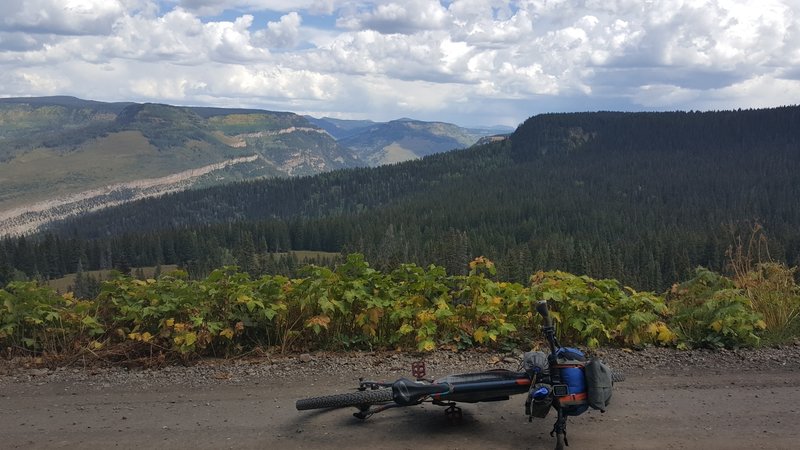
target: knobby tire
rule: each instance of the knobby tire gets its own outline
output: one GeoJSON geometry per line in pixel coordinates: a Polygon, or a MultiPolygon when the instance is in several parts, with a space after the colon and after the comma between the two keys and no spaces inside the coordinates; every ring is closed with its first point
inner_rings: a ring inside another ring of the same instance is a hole
{"type": "Polygon", "coordinates": [[[558,450],[565,450],[565,435],[561,433],[557,433],[559,434],[556,434],[556,445],[555,449],[558,450]]]}
{"type": "Polygon", "coordinates": [[[378,389],[376,390],[368,390],[352,392],[348,393],[301,399],[296,402],[296,406],[297,410],[304,410],[326,408],[333,408],[377,404],[389,402],[393,400],[391,389],[378,389]]]}
{"type": "Polygon", "coordinates": [[[611,374],[612,382],[618,382],[625,381],[625,374],[622,372],[618,372],[612,371],[611,374]]]}

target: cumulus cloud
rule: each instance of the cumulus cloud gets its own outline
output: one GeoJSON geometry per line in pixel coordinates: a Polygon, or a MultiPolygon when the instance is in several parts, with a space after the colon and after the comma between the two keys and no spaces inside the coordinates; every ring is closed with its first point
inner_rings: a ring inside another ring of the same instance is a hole
{"type": "Polygon", "coordinates": [[[345,3],[348,1],[336,0],[294,0],[290,1],[282,0],[166,0],[166,2],[177,5],[186,10],[202,16],[215,16],[227,10],[258,11],[276,11],[281,12],[302,11],[308,11],[313,14],[331,14],[336,10],[337,4],[345,3]]]}
{"type": "Polygon", "coordinates": [[[795,0],[510,0],[297,0],[30,0],[0,4],[0,96],[66,93],[90,98],[152,100],[311,111],[324,111],[326,115],[365,118],[416,117],[433,120],[462,120],[473,124],[498,122],[480,115],[495,115],[515,126],[528,115],[549,110],[592,109],[692,109],[778,105],[800,97],[800,4],[795,0]]]}
{"type": "Polygon", "coordinates": [[[123,4],[116,0],[26,0],[24,1],[7,1],[0,3],[0,30],[21,31],[32,33],[53,34],[104,34],[110,32],[112,24],[124,14],[123,4]]]}
{"type": "Polygon", "coordinates": [[[364,11],[360,11],[342,18],[336,22],[340,27],[353,30],[369,29],[384,33],[399,33],[408,34],[418,31],[444,28],[447,17],[447,11],[438,0],[407,0],[403,2],[393,2],[377,5],[364,11]]]}
{"type": "Polygon", "coordinates": [[[269,22],[265,30],[260,30],[255,33],[255,39],[270,48],[291,48],[297,46],[300,33],[300,26],[302,22],[301,16],[296,11],[282,16],[278,22],[269,22]]]}

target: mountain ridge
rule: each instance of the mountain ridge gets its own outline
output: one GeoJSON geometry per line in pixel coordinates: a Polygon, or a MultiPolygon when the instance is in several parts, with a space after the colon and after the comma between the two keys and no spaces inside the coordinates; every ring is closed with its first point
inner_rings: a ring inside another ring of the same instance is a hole
{"type": "MultiPolygon", "coordinates": [[[[472,257],[482,255],[496,262],[499,275],[522,283],[536,270],[559,269],[600,278],[615,278],[635,288],[665,289],[674,281],[687,278],[698,264],[721,271],[733,238],[753,231],[748,225],[757,222],[769,232],[769,255],[794,266],[800,262],[800,211],[795,207],[800,196],[800,107],[761,110],[699,113],[582,113],[541,115],[530,118],[508,139],[377,168],[353,168],[300,178],[262,180],[170,194],[70,219],[50,230],[63,238],[68,235],[89,247],[124,249],[132,266],[149,265],[154,254],[168,262],[182,265],[199,274],[232,260],[258,271],[271,264],[268,259],[254,264],[251,254],[295,250],[362,252],[379,269],[393,268],[400,262],[441,265],[450,273],[463,273],[472,257]]],[[[87,267],[101,263],[94,255],[87,267]]]]}
{"type": "MultiPolygon", "coordinates": [[[[369,126],[379,127],[368,132],[374,138],[385,133],[377,122],[330,119],[315,119],[290,112],[240,108],[178,106],[161,103],[101,102],[66,96],[0,98],[0,179],[4,185],[4,192],[0,194],[0,214],[7,217],[15,211],[19,217],[0,220],[0,231],[32,232],[49,217],[65,217],[57,209],[65,207],[58,199],[77,195],[85,202],[102,200],[94,192],[126,184],[135,192],[138,180],[157,178],[170,179],[170,175],[216,167],[213,174],[181,180],[175,187],[164,186],[163,190],[148,189],[149,195],[256,178],[309,175],[342,168],[380,164],[380,160],[363,151],[360,158],[348,147],[337,142],[333,135],[342,136],[334,130],[350,129],[357,134],[369,126]],[[28,204],[53,206],[56,210],[49,212],[24,209],[28,204]],[[240,161],[235,164],[221,164],[230,160],[240,161]],[[26,217],[32,228],[25,230],[26,217]]],[[[440,136],[438,147],[422,137],[406,137],[405,141],[424,145],[426,153],[449,150],[455,145],[440,136]]],[[[392,158],[383,158],[385,163],[420,157],[418,153],[396,141],[392,158]]],[[[419,121],[409,121],[406,134],[425,135],[415,130],[429,126],[419,121]]],[[[146,195],[143,191],[122,197],[132,199],[146,195]]],[[[459,127],[447,124],[455,134],[460,134],[459,127]]],[[[103,206],[99,203],[92,206],[93,210],[103,206]]],[[[464,146],[472,143],[462,139],[464,146]]]]}

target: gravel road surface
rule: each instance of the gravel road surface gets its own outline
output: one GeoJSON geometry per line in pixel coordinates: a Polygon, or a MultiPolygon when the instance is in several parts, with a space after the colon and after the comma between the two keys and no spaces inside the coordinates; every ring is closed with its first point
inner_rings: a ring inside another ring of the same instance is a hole
{"type": "MultiPolygon", "coordinates": [[[[529,423],[524,415],[524,396],[511,397],[511,401],[463,405],[463,420],[451,424],[440,408],[429,404],[390,410],[363,421],[353,418],[349,409],[296,412],[294,404],[298,398],[345,392],[357,385],[358,375],[387,380],[410,375],[410,365],[421,355],[367,352],[342,354],[320,353],[227,361],[205,360],[188,367],[173,366],[157,369],[127,369],[120,367],[83,367],[78,364],[52,369],[35,366],[26,360],[0,361],[0,448],[27,448],[326,449],[360,448],[401,449],[550,449],[555,443],[549,435],[555,415],[529,423]]],[[[639,351],[605,350],[598,352],[613,368],[626,371],[627,381],[617,384],[609,412],[590,411],[569,421],[568,436],[571,449],[705,449],[800,448],[800,345],[750,351],[681,351],[657,349],[639,351]]],[[[438,352],[424,356],[430,376],[495,368],[518,368],[520,353],[438,352]]]]}

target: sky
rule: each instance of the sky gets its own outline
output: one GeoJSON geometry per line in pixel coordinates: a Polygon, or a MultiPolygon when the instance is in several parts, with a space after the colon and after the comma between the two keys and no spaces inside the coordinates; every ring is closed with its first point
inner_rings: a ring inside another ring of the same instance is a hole
{"type": "Polygon", "coordinates": [[[0,5],[0,97],[70,95],[90,100],[152,102],[189,106],[246,107],[348,119],[392,120],[405,117],[470,126],[516,125],[539,113],[585,111],[715,110],[800,104],[800,0],[299,0],[1,0],[0,5]]]}

